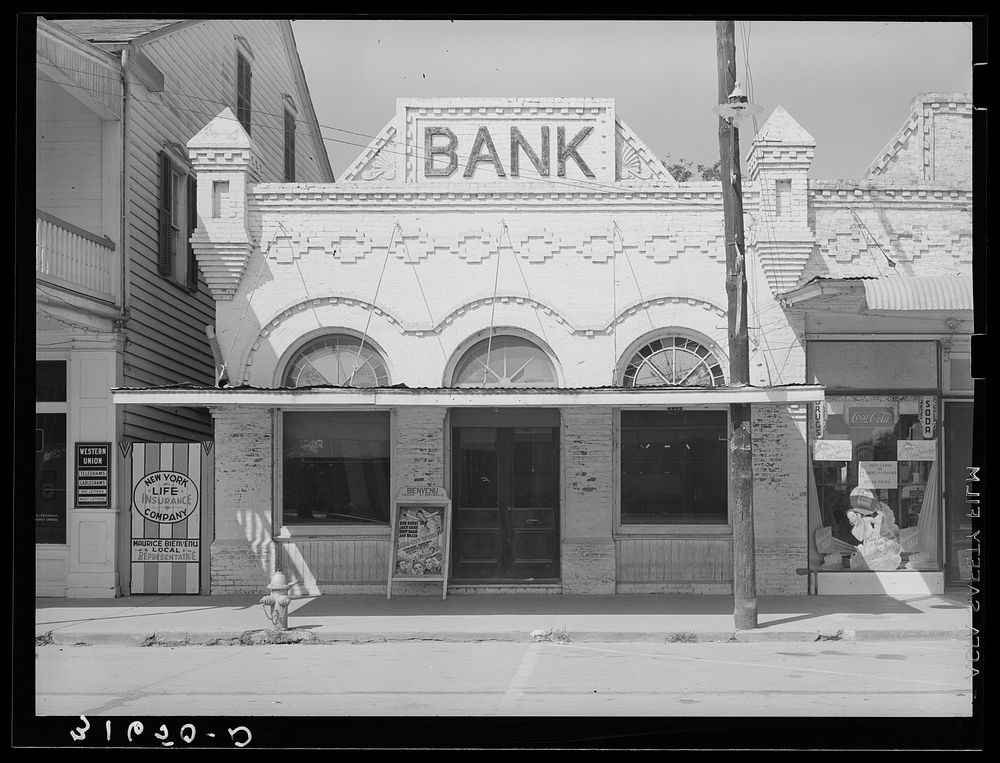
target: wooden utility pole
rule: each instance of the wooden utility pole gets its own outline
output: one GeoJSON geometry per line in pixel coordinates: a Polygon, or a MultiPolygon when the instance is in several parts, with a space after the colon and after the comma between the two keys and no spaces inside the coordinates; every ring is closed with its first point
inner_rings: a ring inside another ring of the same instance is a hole
{"type": "MultiPolygon", "coordinates": [[[[730,387],[749,385],[749,345],[748,340],[744,234],[738,129],[736,121],[719,116],[720,167],[725,225],[728,344],[730,363],[730,387]]],[[[753,483],[751,437],[751,406],[744,403],[731,403],[730,408],[730,460],[729,491],[732,498],[734,616],[736,630],[757,628],[757,612],[752,489],[753,483]]],[[[719,104],[725,104],[734,89],[736,80],[734,21],[716,21],[719,104]]]]}

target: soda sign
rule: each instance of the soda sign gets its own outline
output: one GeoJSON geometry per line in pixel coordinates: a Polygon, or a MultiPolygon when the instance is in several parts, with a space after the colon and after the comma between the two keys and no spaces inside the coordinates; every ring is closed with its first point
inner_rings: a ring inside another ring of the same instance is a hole
{"type": "Polygon", "coordinates": [[[922,436],[925,440],[934,438],[935,434],[937,419],[937,397],[925,396],[920,399],[920,419],[922,436]]]}
{"type": "Polygon", "coordinates": [[[850,427],[868,428],[883,427],[893,427],[895,416],[893,407],[851,407],[849,413],[849,417],[848,422],[850,427]]]}

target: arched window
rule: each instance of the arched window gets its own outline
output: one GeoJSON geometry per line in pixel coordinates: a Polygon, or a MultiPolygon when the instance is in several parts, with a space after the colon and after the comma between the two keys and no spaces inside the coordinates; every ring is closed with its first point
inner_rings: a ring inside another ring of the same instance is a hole
{"type": "Polygon", "coordinates": [[[555,367],[545,351],[527,339],[512,335],[495,335],[490,339],[483,339],[466,351],[457,365],[453,377],[453,385],[461,387],[554,387],[558,385],[555,367]]]}
{"type": "Polygon", "coordinates": [[[288,365],[283,380],[283,386],[292,387],[323,385],[366,387],[388,386],[389,378],[387,368],[379,352],[366,341],[363,346],[360,338],[349,335],[333,334],[319,337],[308,342],[295,353],[288,365]]]}
{"type": "Polygon", "coordinates": [[[711,350],[696,341],[678,336],[670,336],[651,341],[637,351],[628,364],[623,375],[623,387],[664,385],[691,386],[718,386],[726,384],[721,365],[711,350]]]}

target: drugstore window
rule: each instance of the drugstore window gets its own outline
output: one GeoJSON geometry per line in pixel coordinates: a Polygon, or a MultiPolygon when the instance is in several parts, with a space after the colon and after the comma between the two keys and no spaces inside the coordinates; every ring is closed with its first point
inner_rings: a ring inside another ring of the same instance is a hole
{"type": "Polygon", "coordinates": [[[940,570],[940,519],[938,498],[940,479],[936,396],[875,396],[829,396],[824,402],[812,404],[810,429],[812,473],[809,513],[810,567],[817,570],[940,570]],[[873,512],[858,509],[858,496],[867,490],[870,494],[873,512]]]}

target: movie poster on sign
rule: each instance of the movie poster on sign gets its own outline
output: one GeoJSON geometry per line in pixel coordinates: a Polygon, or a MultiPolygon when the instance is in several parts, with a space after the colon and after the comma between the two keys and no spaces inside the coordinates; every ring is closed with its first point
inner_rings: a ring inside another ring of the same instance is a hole
{"type": "Polygon", "coordinates": [[[440,581],[442,585],[442,598],[446,598],[449,559],[448,550],[450,531],[450,502],[442,489],[422,487],[404,488],[394,505],[391,525],[392,529],[389,557],[389,571],[386,597],[391,599],[393,580],[412,581],[440,581]]]}
{"type": "Polygon", "coordinates": [[[395,567],[395,574],[399,576],[438,576],[442,573],[443,551],[444,507],[400,505],[397,528],[397,549],[395,567]]]}
{"type": "Polygon", "coordinates": [[[873,489],[896,489],[898,485],[898,469],[896,461],[858,461],[858,486],[873,489]]]}

